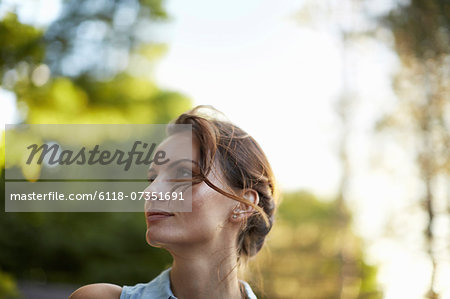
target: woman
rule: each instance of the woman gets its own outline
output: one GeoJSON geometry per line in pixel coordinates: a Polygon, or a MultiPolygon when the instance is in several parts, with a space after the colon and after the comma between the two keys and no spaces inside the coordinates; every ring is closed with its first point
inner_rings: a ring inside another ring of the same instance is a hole
{"type": "MultiPolygon", "coordinates": [[[[169,137],[158,147],[181,159],[182,151],[175,151],[188,141],[192,146],[192,158],[191,165],[179,165],[181,170],[179,178],[188,177],[192,184],[192,212],[171,212],[160,208],[146,207],[147,241],[150,245],[166,249],[173,257],[172,267],[162,272],[159,276],[148,283],[121,287],[109,284],[95,284],[84,286],[73,293],[70,299],[89,298],[162,298],[166,299],[239,298],[256,298],[250,286],[244,281],[238,279],[237,268],[253,256],[262,248],[265,238],[272,226],[274,216],[276,193],[274,176],[265,154],[253,138],[231,123],[200,114],[200,108],[206,107],[200,106],[179,116],[174,124],[192,124],[192,139],[174,126],[169,127],[169,137]]],[[[146,191],[155,191],[166,190],[165,174],[169,172],[168,165],[153,165],[148,175],[150,184],[146,191]]]]}

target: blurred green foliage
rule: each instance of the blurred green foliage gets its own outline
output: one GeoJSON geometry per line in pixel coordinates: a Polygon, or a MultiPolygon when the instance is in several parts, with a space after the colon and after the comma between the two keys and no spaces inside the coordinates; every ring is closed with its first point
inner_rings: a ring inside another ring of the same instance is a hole
{"type": "Polygon", "coordinates": [[[9,274],[5,273],[0,270],[0,298],[11,299],[16,299],[21,298],[20,296],[14,280],[9,274]]]}
{"type": "Polygon", "coordinates": [[[269,298],[324,299],[339,298],[339,279],[342,274],[340,267],[339,254],[341,247],[345,246],[346,272],[346,284],[342,298],[382,298],[382,293],[378,287],[376,277],[377,270],[375,266],[368,265],[365,260],[362,242],[352,231],[351,218],[345,219],[344,228],[346,244],[342,244],[344,239],[342,233],[337,228],[342,220],[339,216],[337,201],[325,201],[319,200],[308,192],[299,191],[285,195],[277,213],[277,217],[273,230],[269,235],[266,248],[256,257],[255,263],[251,265],[252,273],[261,273],[260,277],[254,274],[249,277],[255,285],[262,284],[258,298],[269,298]]]}
{"type": "Polygon", "coordinates": [[[7,13],[0,22],[0,82],[2,88],[14,92],[18,103],[17,108],[26,123],[166,123],[191,106],[190,100],[180,93],[161,89],[152,81],[153,67],[167,49],[166,45],[152,41],[151,29],[153,24],[166,20],[168,16],[164,11],[160,0],[142,1],[109,0],[100,2],[91,0],[77,1],[63,1],[60,16],[44,28],[37,28],[32,25],[21,23],[14,12],[7,13]]]}
{"type": "MultiPolygon", "coordinates": [[[[139,1],[111,0],[107,1],[63,1],[61,15],[44,28],[39,28],[21,21],[12,10],[0,20],[0,69],[1,87],[14,93],[17,100],[17,107],[25,123],[166,123],[191,107],[191,102],[186,96],[173,91],[161,89],[151,80],[154,65],[166,51],[166,45],[152,42],[152,36],[146,32],[153,22],[168,19],[161,0],[139,1]]],[[[6,213],[2,210],[0,214],[0,268],[20,279],[48,282],[67,282],[81,284],[105,281],[121,284],[134,284],[140,281],[146,281],[155,276],[172,261],[168,253],[148,246],[145,240],[145,221],[143,213],[6,213]]],[[[1,292],[14,294],[13,280],[5,274],[0,281],[1,292]]],[[[1,178],[1,205],[4,206],[4,169],[1,178]]],[[[4,167],[4,138],[2,138],[2,158],[0,167],[4,167]]]]}
{"type": "MultiPolygon", "coordinates": [[[[15,67],[16,67],[17,63],[23,61],[37,62],[42,61],[44,54],[44,49],[40,41],[42,37],[42,30],[20,23],[14,13],[7,13],[0,23],[0,45],[1,43],[0,51],[0,78],[4,78],[6,71],[15,67]]],[[[3,85],[6,83],[2,81],[3,85]]]]}
{"type": "MultiPolygon", "coordinates": [[[[139,281],[147,281],[150,277],[155,276],[165,267],[169,265],[171,258],[165,251],[150,247],[145,240],[145,219],[143,213],[6,213],[2,211],[0,219],[0,248],[0,264],[2,269],[21,279],[43,282],[66,282],[82,284],[93,282],[109,281],[119,284],[134,284],[139,281]]],[[[4,193],[4,183],[0,192],[4,193]]],[[[4,195],[0,204],[4,205],[4,195]]]]}
{"type": "MultiPolygon", "coordinates": [[[[17,96],[17,106],[25,123],[166,123],[191,106],[191,100],[179,93],[161,89],[151,79],[152,68],[167,46],[152,42],[145,29],[155,21],[160,22],[168,17],[160,0],[134,1],[114,0],[98,1],[64,1],[61,15],[45,28],[38,28],[21,22],[13,12],[6,14],[0,22],[0,70],[1,86],[17,96]]],[[[147,281],[156,275],[172,261],[167,252],[147,246],[145,239],[145,221],[142,213],[7,213],[0,211],[0,268],[18,278],[43,282],[67,282],[81,284],[96,282],[109,282],[121,285],[147,281]]],[[[269,238],[268,249],[262,252],[253,265],[260,268],[265,285],[266,298],[335,298],[339,265],[336,261],[336,246],[341,240],[335,229],[338,220],[335,203],[320,201],[308,193],[286,194],[280,207],[277,221],[269,238]]],[[[365,264],[359,240],[352,235],[350,218],[346,224],[352,241],[348,250],[353,272],[352,290],[355,298],[379,298],[380,294],[376,288],[376,269],[365,264]]],[[[0,292],[15,294],[13,281],[8,275],[0,274],[0,292]]],[[[0,205],[4,205],[4,169],[1,178],[1,200],[0,205]]],[[[1,151],[5,150],[3,139],[1,151]]]]}

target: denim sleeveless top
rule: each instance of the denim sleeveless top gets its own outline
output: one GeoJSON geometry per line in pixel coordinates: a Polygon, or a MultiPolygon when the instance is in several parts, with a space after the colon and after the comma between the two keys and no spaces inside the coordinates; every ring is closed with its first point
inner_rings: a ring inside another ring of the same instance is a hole
{"type": "MultiPolygon", "coordinates": [[[[154,279],[147,283],[140,283],[133,286],[123,286],[121,294],[119,299],[177,299],[172,292],[170,286],[170,277],[169,275],[171,268],[169,268],[161,273],[154,279]]],[[[244,285],[245,291],[249,299],[258,299],[247,282],[241,280],[240,282],[244,285]]]]}

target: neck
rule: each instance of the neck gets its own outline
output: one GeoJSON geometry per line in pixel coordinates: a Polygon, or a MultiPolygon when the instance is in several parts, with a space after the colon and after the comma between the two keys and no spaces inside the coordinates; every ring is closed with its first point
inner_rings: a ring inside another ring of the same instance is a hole
{"type": "Polygon", "coordinates": [[[188,299],[195,298],[199,299],[208,298],[241,298],[239,282],[237,275],[237,266],[236,262],[237,258],[235,247],[231,248],[223,248],[219,250],[211,251],[198,248],[189,250],[184,249],[180,254],[171,251],[174,260],[170,274],[171,286],[173,292],[176,297],[180,299],[188,299]],[[206,252],[213,252],[207,256],[206,252]]]}

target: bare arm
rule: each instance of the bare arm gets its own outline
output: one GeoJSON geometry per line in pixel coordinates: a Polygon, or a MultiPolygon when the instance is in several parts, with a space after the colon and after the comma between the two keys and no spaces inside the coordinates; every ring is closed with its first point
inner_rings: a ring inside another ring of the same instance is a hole
{"type": "Polygon", "coordinates": [[[69,299],[94,299],[98,298],[107,299],[119,299],[122,291],[122,288],[118,286],[113,284],[103,283],[98,283],[96,284],[92,284],[81,287],[74,292],[69,296],[69,299]]]}

